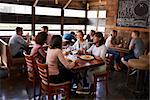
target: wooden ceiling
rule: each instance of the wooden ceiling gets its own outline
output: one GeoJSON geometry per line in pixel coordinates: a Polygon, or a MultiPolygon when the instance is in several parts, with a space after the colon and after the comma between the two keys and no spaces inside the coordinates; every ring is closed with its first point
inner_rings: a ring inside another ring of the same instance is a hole
{"type": "MultiPolygon", "coordinates": [[[[80,9],[86,9],[86,2],[89,3],[89,9],[96,9],[100,7],[101,7],[103,8],[106,4],[106,0],[72,0],[71,2],[67,7],[67,8],[80,9]]],[[[62,8],[66,5],[69,0],[39,0],[37,4],[37,6],[42,6],[57,7],[62,7],[62,8]],[[58,1],[58,5],[57,3],[58,1]]],[[[0,2],[5,3],[21,4],[24,5],[32,5],[34,4],[36,0],[0,0],[0,2]]]]}

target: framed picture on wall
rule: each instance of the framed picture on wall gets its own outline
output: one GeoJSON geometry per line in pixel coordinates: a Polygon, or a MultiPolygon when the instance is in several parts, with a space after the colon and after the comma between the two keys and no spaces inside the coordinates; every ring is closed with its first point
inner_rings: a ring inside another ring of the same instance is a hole
{"type": "Polygon", "coordinates": [[[117,22],[116,21],[117,26],[127,27],[142,28],[149,28],[150,24],[150,17],[149,10],[150,6],[149,4],[150,0],[118,0],[118,7],[117,22]]]}

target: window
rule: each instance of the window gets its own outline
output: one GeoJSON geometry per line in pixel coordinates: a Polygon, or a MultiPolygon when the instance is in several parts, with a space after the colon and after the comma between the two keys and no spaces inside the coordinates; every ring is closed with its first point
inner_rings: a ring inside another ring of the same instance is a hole
{"type": "Polygon", "coordinates": [[[87,14],[87,18],[97,18],[97,11],[88,11],[87,14]]]}
{"type": "Polygon", "coordinates": [[[18,24],[6,23],[8,24],[4,23],[0,23],[0,30],[15,30],[17,26],[18,27],[21,27],[25,30],[31,30],[31,24],[18,24]]]}
{"type": "MultiPolygon", "coordinates": [[[[1,31],[0,29],[0,36],[11,36],[17,33],[16,32],[15,30],[13,31],[7,31],[9,30],[1,31]]],[[[31,31],[27,31],[23,30],[23,36],[25,36],[28,32],[30,36],[31,35],[31,31]]]]}
{"type": "Polygon", "coordinates": [[[51,30],[60,30],[61,29],[61,25],[57,24],[35,24],[35,30],[41,30],[41,27],[44,26],[48,26],[48,29],[51,30]]]}
{"type": "MultiPolygon", "coordinates": [[[[87,16],[91,24],[92,25],[87,25],[87,34],[88,32],[89,34],[90,30],[96,30],[97,18],[97,11],[93,11],[95,10],[91,11],[88,11],[88,16],[87,16]]],[[[100,10],[99,12],[98,19],[99,17],[99,21],[98,25],[99,23],[98,30],[96,31],[105,32],[105,22],[106,14],[106,10],[100,10]]]]}
{"type": "Polygon", "coordinates": [[[40,32],[42,26],[48,26],[49,32],[49,33],[54,34],[60,35],[61,34],[60,29],[61,31],[61,25],[57,24],[35,24],[35,28],[36,32],[35,30],[35,35],[39,34],[37,33],[40,32]]]}
{"type": "Polygon", "coordinates": [[[85,26],[83,25],[64,25],[64,30],[84,30],[85,26]]]}
{"type": "MultiPolygon", "coordinates": [[[[90,31],[91,30],[96,30],[96,26],[92,25],[87,25],[87,35],[90,31]]],[[[101,28],[99,25],[98,30],[100,32],[105,32],[105,27],[101,26],[101,28]]]]}
{"type": "MultiPolygon", "coordinates": [[[[47,32],[53,35],[61,35],[61,31],[57,30],[59,31],[49,31],[47,32]]],[[[36,35],[41,31],[35,31],[35,35],[36,35]]]]}
{"type": "Polygon", "coordinates": [[[85,11],[83,10],[75,10],[69,9],[65,9],[64,12],[64,16],[67,17],[76,17],[85,18],[85,11]]]}
{"type": "Polygon", "coordinates": [[[8,24],[4,23],[0,23],[0,36],[10,36],[15,34],[16,32],[15,31],[16,27],[22,27],[23,29],[23,34],[24,32],[23,36],[24,35],[27,33],[29,33],[31,36],[31,24],[18,24],[6,23],[8,24]]]}
{"type": "MultiPolygon", "coordinates": [[[[88,16],[87,14],[88,18],[97,18],[97,11],[88,11],[88,16]]],[[[99,18],[106,18],[106,10],[100,10],[99,13],[99,18]]]]}
{"type": "Polygon", "coordinates": [[[102,10],[100,11],[99,12],[99,18],[106,18],[106,10],[102,10]]]}
{"type": "Polygon", "coordinates": [[[31,14],[32,10],[31,12],[31,6],[27,6],[23,5],[12,4],[0,3],[0,12],[5,13],[12,13],[25,14],[31,14]]]}
{"type": "Polygon", "coordinates": [[[35,10],[35,14],[38,15],[43,15],[56,16],[61,16],[61,9],[60,8],[56,8],[44,7],[36,7],[35,10]]]}

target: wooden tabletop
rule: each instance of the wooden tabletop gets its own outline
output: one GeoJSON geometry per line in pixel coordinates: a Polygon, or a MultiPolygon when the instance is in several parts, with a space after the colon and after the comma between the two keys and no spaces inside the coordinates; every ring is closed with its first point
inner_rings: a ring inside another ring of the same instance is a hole
{"type": "Polygon", "coordinates": [[[129,53],[129,49],[117,47],[110,47],[110,49],[112,49],[121,53],[129,53]]]}
{"type": "Polygon", "coordinates": [[[77,59],[77,63],[75,67],[74,66],[73,70],[77,70],[80,69],[78,70],[85,69],[86,69],[99,66],[106,64],[105,63],[102,59],[100,60],[96,60],[95,58],[92,60],[84,60],[78,57],[77,59]]]}

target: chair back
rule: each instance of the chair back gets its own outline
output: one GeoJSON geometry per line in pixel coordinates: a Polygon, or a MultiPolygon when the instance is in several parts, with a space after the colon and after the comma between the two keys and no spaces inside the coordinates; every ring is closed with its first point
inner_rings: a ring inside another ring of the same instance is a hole
{"type": "Polygon", "coordinates": [[[29,55],[24,52],[25,59],[27,68],[28,76],[28,80],[32,82],[36,81],[36,79],[38,76],[38,72],[36,63],[34,58],[32,57],[34,56],[29,55]]]}
{"type": "Polygon", "coordinates": [[[0,48],[1,48],[0,52],[1,60],[2,64],[10,69],[12,69],[12,66],[17,66],[24,65],[25,62],[24,57],[14,58],[12,57],[10,48],[6,42],[1,39],[0,40],[0,48]]]}
{"type": "Polygon", "coordinates": [[[49,86],[48,77],[49,77],[48,72],[48,66],[49,65],[45,64],[40,63],[37,59],[36,61],[38,69],[38,71],[41,81],[41,90],[43,91],[47,90],[49,86]]]}

